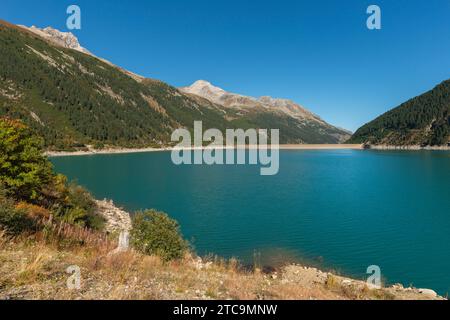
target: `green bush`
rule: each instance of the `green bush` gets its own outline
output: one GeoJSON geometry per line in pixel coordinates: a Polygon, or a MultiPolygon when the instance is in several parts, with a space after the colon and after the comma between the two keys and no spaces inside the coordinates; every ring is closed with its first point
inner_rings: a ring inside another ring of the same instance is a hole
{"type": "Polygon", "coordinates": [[[98,214],[88,213],[86,217],[85,224],[86,227],[96,230],[104,230],[105,225],[106,223],[106,219],[98,214]]]}
{"type": "Polygon", "coordinates": [[[42,145],[42,140],[37,137],[24,125],[19,121],[4,118],[0,118],[0,181],[4,186],[9,195],[17,200],[32,201],[37,201],[42,196],[41,192],[44,185],[48,184],[53,178],[52,165],[43,154],[42,145]]]}
{"type": "Polygon", "coordinates": [[[0,186],[0,227],[5,230],[9,234],[13,235],[17,235],[23,232],[30,231],[34,230],[36,226],[34,220],[28,216],[26,212],[23,210],[16,209],[13,202],[7,198],[5,194],[5,190],[0,186]]]}
{"type": "Polygon", "coordinates": [[[58,182],[53,186],[53,192],[56,197],[52,208],[55,213],[57,218],[67,223],[77,225],[83,227],[87,227],[98,230],[102,230],[106,220],[96,212],[97,208],[92,196],[86,189],[74,183],[67,185],[65,177],[60,176],[57,178],[58,182]]]}
{"type": "Polygon", "coordinates": [[[60,217],[62,221],[67,223],[76,225],[83,226],[85,225],[86,213],[85,209],[80,208],[77,207],[73,208],[66,208],[63,215],[60,217]]]}
{"type": "Polygon", "coordinates": [[[139,212],[133,217],[131,235],[131,243],[136,250],[147,255],[155,255],[160,256],[163,260],[168,261],[182,258],[188,248],[188,244],[183,238],[180,232],[178,223],[174,220],[170,218],[167,214],[153,210],[148,210],[143,212],[139,212]]]}
{"type": "MultiPolygon", "coordinates": [[[[4,187],[7,197],[15,200],[38,205],[51,211],[57,219],[69,223],[96,229],[102,229],[105,221],[102,217],[96,214],[96,205],[90,193],[80,186],[73,183],[68,184],[65,176],[54,174],[49,160],[43,155],[42,142],[31,130],[19,121],[0,117],[0,182],[4,187]]],[[[9,207],[5,207],[2,212],[4,219],[11,221],[16,218],[20,218],[22,213],[16,210],[11,211],[9,207]]]]}
{"type": "Polygon", "coordinates": [[[85,189],[82,187],[74,183],[70,183],[68,187],[68,195],[69,201],[72,206],[80,208],[86,211],[87,212],[93,212],[95,209],[96,205],[91,194],[85,189]]]}
{"type": "Polygon", "coordinates": [[[105,219],[96,213],[96,205],[91,194],[87,190],[80,186],[74,183],[70,183],[68,187],[68,204],[71,208],[69,211],[69,217],[74,218],[75,216],[75,220],[71,223],[99,230],[103,229],[105,221],[105,219]]]}

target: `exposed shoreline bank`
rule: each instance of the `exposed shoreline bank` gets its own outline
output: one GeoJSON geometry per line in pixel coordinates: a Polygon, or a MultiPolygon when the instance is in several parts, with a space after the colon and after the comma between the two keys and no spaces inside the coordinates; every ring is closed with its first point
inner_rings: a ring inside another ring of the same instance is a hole
{"type": "Polygon", "coordinates": [[[410,145],[404,146],[384,145],[370,145],[367,149],[374,150],[395,150],[416,151],[440,151],[438,150],[446,151],[450,151],[450,146],[428,146],[410,145]]]}
{"type": "Polygon", "coordinates": [[[104,217],[106,221],[105,230],[109,233],[115,233],[119,234],[123,231],[128,232],[132,229],[131,215],[127,212],[121,208],[114,204],[112,200],[103,199],[105,200],[95,200],[97,208],[97,213],[104,217]]]}
{"type": "MultiPolygon", "coordinates": [[[[111,148],[99,150],[91,149],[87,151],[48,151],[44,154],[49,157],[79,156],[106,154],[121,154],[136,153],[159,152],[163,152],[177,150],[189,150],[193,151],[198,150],[208,150],[218,148],[217,146],[211,147],[205,146],[207,147],[191,147],[181,148],[177,147],[149,148],[111,148]]],[[[288,144],[278,146],[280,150],[332,150],[347,149],[360,150],[364,149],[362,144],[288,144]]],[[[256,149],[262,146],[253,145],[248,146],[240,146],[230,147],[224,146],[219,148],[224,150],[231,149],[256,149]]],[[[270,145],[266,147],[270,150],[270,145]]]]}
{"type": "MultiPolygon", "coordinates": [[[[366,146],[362,144],[285,144],[283,145],[279,145],[279,150],[381,150],[418,151],[450,151],[450,146],[420,146],[414,145],[404,146],[382,145],[374,145],[366,146]]],[[[209,150],[220,147],[211,147],[207,146],[205,147],[185,147],[187,148],[171,147],[155,148],[151,147],[147,148],[109,148],[98,150],[94,149],[90,149],[86,151],[49,151],[45,152],[45,156],[52,157],[79,156],[117,154],[143,153],[152,152],[166,152],[176,150],[189,150],[193,151],[198,150],[209,150]]],[[[246,146],[238,146],[232,147],[224,146],[219,148],[224,150],[235,149],[257,149],[261,146],[254,145],[246,146]]],[[[270,145],[266,147],[270,150],[270,145]]]]}

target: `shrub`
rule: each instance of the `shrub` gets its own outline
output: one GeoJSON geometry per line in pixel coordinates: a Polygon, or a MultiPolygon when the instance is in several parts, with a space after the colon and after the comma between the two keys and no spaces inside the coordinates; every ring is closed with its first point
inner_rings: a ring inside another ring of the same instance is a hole
{"type": "Polygon", "coordinates": [[[74,208],[67,208],[64,213],[60,220],[67,223],[76,225],[80,226],[84,226],[85,224],[86,215],[87,215],[85,210],[81,208],[76,207],[74,208]]]}
{"type": "Polygon", "coordinates": [[[37,201],[41,195],[42,187],[50,182],[53,178],[52,165],[43,154],[42,146],[43,144],[42,140],[37,137],[24,125],[20,121],[0,118],[0,181],[4,186],[9,195],[18,200],[31,201],[37,201]]]}
{"type": "Polygon", "coordinates": [[[85,209],[77,206],[73,206],[69,203],[70,204],[64,207],[59,210],[59,214],[57,215],[57,219],[63,222],[67,223],[81,227],[86,227],[97,230],[102,230],[105,223],[105,219],[94,211],[88,211],[85,209]]]}
{"type": "Polygon", "coordinates": [[[15,206],[16,210],[20,210],[25,212],[32,218],[40,220],[44,218],[49,218],[51,214],[49,210],[40,206],[35,205],[24,202],[20,202],[15,206]]]}
{"type": "Polygon", "coordinates": [[[101,150],[105,148],[105,145],[104,144],[99,142],[100,143],[95,143],[93,147],[94,147],[95,150],[101,150]]]}
{"type": "Polygon", "coordinates": [[[68,187],[68,201],[71,206],[83,209],[87,212],[91,213],[95,211],[96,205],[91,195],[87,190],[80,186],[74,183],[70,183],[68,187]]]}
{"type": "Polygon", "coordinates": [[[0,227],[6,230],[7,233],[13,235],[18,235],[23,232],[30,231],[34,230],[36,226],[34,220],[28,215],[26,211],[20,209],[16,209],[13,202],[6,197],[4,189],[0,185],[0,227]]]}
{"type": "Polygon", "coordinates": [[[105,224],[106,224],[106,220],[104,217],[97,214],[90,214],[88,213],[86,217],[85,224],[87,227],[96,230],[100,230],[98,231],[104,230],[105,224]]]}
{"type": "Polygon", "coordinates": [[[53,180],[51,187],[46,189],[47,199],[53,198],[52,199],[49,204],[55,214],[55,217],[61,221],[83,227],[87,227],[98,230],[104,229],[105,219],[96,213],[97,207],[91,194],[84,188],[74,183],[67,184],[67,177],[58,174],[53,180]]]}
{"type": "Polygon", "coordinates": [[[99,230],[103,229],[105,223],[105,219],[101,216],[96,213],[97,207],[95,203],[91,194],[87,190],[80,186],[74,183],[70,183],[67,189],[68,193],[67,199],[68,205],[70,209],[66,212],[68,213],[67,222],[82,226],[88,227],[94,229],[99,230]]]}
{"type": "Polygon", "coordinates": [[[136,250],[147,255],[155,255],[159,256],[165,261],[182,258],[188,247],[187,243],[183,238],[179,230],[179,226],[177,222],[169,217],[167,214],[153,210],[148,210],[143,212],[139,212],[133,217],[131,235],[131,243],[136,250]]]}
{"type": "Polygon", "coordinates": [[[61,221],[95,229],[102,229],[105,222],[103,218],[96,213],[96,205],[91,195],[83,188],[73,183],[67,185],[67,177],[53,173],[52,166],[48,159],[43,155],[42,140],[36,136],[24,125],[19,121],[0,117],[0,182],[4,187],[7,197],[20,202],[15,209],[12,203],[2,209],[4,221],[12,221],[11,219],[20,218],[22,214],[28,215],[32,218],[48,217],[52,214],[61,221]]]}

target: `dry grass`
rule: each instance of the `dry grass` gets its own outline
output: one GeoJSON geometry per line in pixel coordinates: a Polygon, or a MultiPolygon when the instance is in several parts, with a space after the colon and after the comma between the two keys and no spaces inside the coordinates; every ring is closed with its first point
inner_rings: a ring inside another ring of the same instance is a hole
{"type": "Polygon", "coordinates": [[[38,281],[40,276],[42,276],[48,265],[52,262],[54,258],[55,252],[45,246],[40,245],[35,248],[31,252],[30,256],[23,260],[21,262],[18,267],[17,276],[15,280],[18,285],[21,285],[38,281]]]}
{"type": "Polygon", "coordinates": [[[0,229],[0,250],[4,248],[4,246],[8,241],[6,233],[6,231],[0,229]]]}
{"type": "Polygon", "coordinates": [[[232,299],[241,300],[251,300],[260,299],[264,297],[264,288],[265,282],[263,278],[260,274],[244,274],[234,273],[229,276],[224,283],[225,287],[228,291],[232,299]]]}
{"type": "Polygon", "coordinates": [[[319,286],[311,288],[307,288],[294,284],[287,284],[281,285],[277,284],[270,288],[270,293],[273,295],[274,299],[287,300],[300,300],[298,299],[307,300],[315,299],[336,300],[344,299],[346,298],[329,290],[323,287],[319,286]]]}
{"type": "Polygon", "coordinates": [[[326,287],[329,291],[345,297],[348,299],[357,300],[373,299],[376,300],[392,300],[396,298],[395,295],[386,290],[382,289],[371,289],[365,284],[361,282],[345,283],[341,282],[344,278],[329,274],[326,283],[326,287]]]}
{"type": "Polygon", "coordinates": [[[63,246],[72,247],[79,245],[80,246],[94,248],[98,251],[103,251],[112,249],[114,245],[105,233],[101,233],[88,228],[84,228],[66,223],[53,221],[51,216],[40,220],[39,223],[42,227],[42,231],[36,233],[35,237],[37,241],[44,241],[48,244],[52,244],[59,247],[63,246]]]}
{"type": "Polygon", "coordinates": [[[92,233],[62,225],[29,237],[8,238],[0,229],[0,299],[174,299],[366,299],[391,299],[395,297],[383,290],[370,290],[366,287],[342,285],[342,277],[329,274],[323,283],[312,282],[314,271],[293,267],[286,274],[281,271],[277,276],[258,272],[242,271],[236,259],[226,260],[210,257],[209,261],[203,260],[200,265],[197,258],[187,255],[183,260],[166,263],[156,256],[145,256],[133,251],[111,254],[115,245],[101,234],[92,233]],[[69,276],[66,272],[67,267],[74,265],[79,266],[81,273],[81,288],[77,290],[68,290],[66,283],[69,276]]]}

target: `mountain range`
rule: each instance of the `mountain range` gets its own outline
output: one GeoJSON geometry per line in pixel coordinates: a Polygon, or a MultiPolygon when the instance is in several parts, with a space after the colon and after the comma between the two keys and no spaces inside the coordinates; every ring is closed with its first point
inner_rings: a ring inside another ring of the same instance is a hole
{"type": "Polygon", "coordinates": [[[174,129],[182,127],[192,129],[195,120],[202,120],[204,128],[216,128],[220,130],[236,128],[249,128],[280,129],[280,143],[339,143],[349,139],[351,132],[331,125],[293,101],[268,97],[254,98],[227,92],[205,81],[198,81],[189,87],[177,88],[158,80],[150,79],[137,75],[96,56],[80,45],[77,38],[69,32],[61,32],[50,27],[44,28],[17,26],[0,20],[0,115],[21,119],[43,137],[49,150],[73,150],[88,145],[129,147],[166,146],[171,144],[170,137],[174,129]]]}
{"type": "Polygon", "coordinates": [[[299,120],[301,122],[315,122],[320,125],[327,126],[328,124],[319,117],[301,106],[290,100],[286,99],[277,99],[267,96],[258,98],[250,97],[233,93],[227,92],[220,88],[214,86],[208,82],[203,80],[199,80],[190,86],[179,88],[183,92],[200,96],[226,108],[238,110],[240,114],[245,114],[255,110],[266,111],[270,111],[281,114],[286,115],[299,120]]]}
{"type": "Polygon", "coordinates": [[[90,145],[98,147],[109,146],[126,147],[171,146],[170,135],[177,128],[184,127],[192,130],[194,121],[202,119],[204,128],[217,128],[223,131],[228,128],[255,128],[280,129],[280,144],[362,143],[376,145],[446,145],[450,143],[450,80],[446,80],[431,90],[402,104],[363,126],[351,136],[351,132],[329,124],[319,117],[294,101],[266,96],[254,97],[228,92],[204,80],[198,80],[189,86],[177,88],[158,80],[146,78],[124,69],[94,55],[80,44],[77,38],[70,32],[62,32],[50,27],[44,28],[17,26],[0,20],[0,115],[21,119],[43,137],[47,148],[51,150],[75,150],[90,145]]]}

